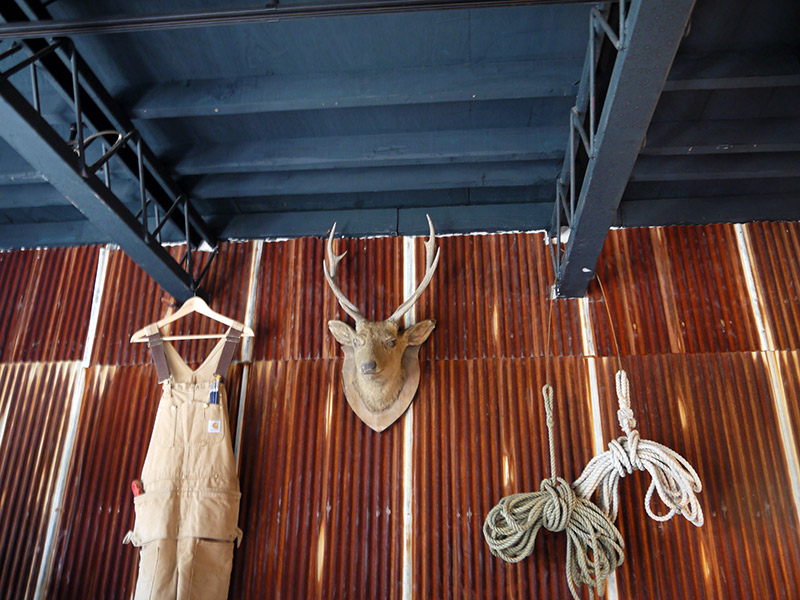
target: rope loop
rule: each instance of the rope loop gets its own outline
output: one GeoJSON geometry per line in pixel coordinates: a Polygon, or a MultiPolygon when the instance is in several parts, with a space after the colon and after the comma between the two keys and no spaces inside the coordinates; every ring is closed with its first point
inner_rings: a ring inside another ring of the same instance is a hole
{"type": "Polygon", "coordinates": [[[649,517],[657,521],[666,521],[678,513],[698,527],[703,525],[704,518],[701,506],[696,496],[703,488],[697,473],[686,459],[670,448],[649,440],[641,440],[633,413],[630,407],[628,381],[625,371],[619,371],[616,376],[617,391],[620,407],[618,414],[620,425],[626,435],[610,442],[607,451],[593,458],[573,486],[579,497],[589,498],[598,490],[598,505],[612,521],[616,520],[619,502],[619,480],[634,471],[647,471],[652,479],[644,500],[645,508],[649,517]],[[668,509],[665,514],[657,514],[652,508],[652,499],[655,492],[668,509]]]}
{"type": "Polygon", "coordinates": [[[549,430],[554,426],[553,409],[553,387],[546,383],[542,388],[542,393],[544,400],[546,415],[546,424],[549,430]]]}

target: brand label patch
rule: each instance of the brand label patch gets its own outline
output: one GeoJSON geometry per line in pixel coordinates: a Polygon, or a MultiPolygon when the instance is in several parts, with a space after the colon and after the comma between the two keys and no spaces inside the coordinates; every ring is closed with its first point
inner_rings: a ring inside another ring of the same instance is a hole
{"type": "Polygon", "coordinates": [[[208,433],[221,433],[221,420],[208,420],[208,433]]]}

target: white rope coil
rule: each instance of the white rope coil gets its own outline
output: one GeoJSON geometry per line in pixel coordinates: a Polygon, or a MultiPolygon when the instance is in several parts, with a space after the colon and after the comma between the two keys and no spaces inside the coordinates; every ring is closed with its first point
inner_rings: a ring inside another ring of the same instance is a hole
{"type": "Polygon", "coordinates": [[[597,504],[612,521],[616,520],[619,503],[619,479],[636,471],[647,471],[652,479],[644,500],[646,512],[655,521],[667,521],[678,513],[696,526],[702,526],[704,522],[703,512],[696,494],[702,490],[702,484],[697,473],[687,460],[671,449],[658,443],[640,438],[633,412],[630,406],[628,378],[625,370],[619,370],[616,375],[616,386],[620,409],[617,414],[622,429],[626,435],[610,442],[608,451],[593,458],[573,486],[578,496],[589,499],[595,491],[599,489],[597,504]],[[657,493],[668,510],[666,514],[658,515],[651,508],[653,492],[657,493]]]}

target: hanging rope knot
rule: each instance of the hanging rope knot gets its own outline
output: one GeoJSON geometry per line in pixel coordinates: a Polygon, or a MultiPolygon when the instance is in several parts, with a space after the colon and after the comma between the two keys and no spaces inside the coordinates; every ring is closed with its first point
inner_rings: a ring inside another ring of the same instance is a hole
{"type": "Polygon", "coordinates": [[[537,534],[542,527],[553,532],[567,531],[567,582],[573,598],[579,600],[579,586],[588,585],[593,598],[594,588],[602,595],[607,577],[624,561],[624,544],[620,533],[604,513],[590,501],[577,496],[568,482],[554,474],[552,388],[547,384],[543,389],[551,464],[551,478],[542,480],[539,492],[516,494],[503,498],[488,514],[484,523],[483,533],[492,554],[508,562],[519,562],[532,553],[537,534]]]}
{"type": "Polygon", "coordinates": [[[676,452],[658,443],[640,438],[633,412],[630,408],[628,382],[625,371],[619,371],[616,376],[617,391],[620,407],[618,414],[620,425],[627,435],[609,442],[609,450],[593,458],[573,485],[576,492],[581,498],[590,498],[598,489],[598,505],[612,520],[616,520],[619,502],[619,480],[635,470],[648,472],[651,476],[651,482],[644,501],[647,514],[655,521],[665,521],[680,513],[698,528],[704,521],[702,510],[696,495],[703,489],[698,474],[686,460],[676,452]],[[651,505],[654,491],[658,493],[660,499],[668,509],[667,514],[659,515],[654,512],[651,505]]]}
{"type": "Polygon", "coordinates": [[[564,480],[560,478],[553,478],[542,480],[539,491],[548,495],[542,510],[542,525],[548,530],[554,532],[564,531],[569,524],[576,502],[576,496],[570,485],[564,480]]]}

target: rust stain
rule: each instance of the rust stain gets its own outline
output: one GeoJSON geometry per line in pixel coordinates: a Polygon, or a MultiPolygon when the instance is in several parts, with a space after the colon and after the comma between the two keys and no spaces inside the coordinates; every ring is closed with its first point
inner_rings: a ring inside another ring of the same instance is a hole
{"type": "Polygon", "coordinates": [[[776,350],[793,350],[800,349],[800,272],[800,223],[780,223],[751,223],[743,226],[747,233],[750,241],[751,256],[758,295],[764,309],[763,317],[766,324],[771,330],[776,350]]]}
{"type": "Polygon", "coordinates": [[[241,528],[246,532],[240,550],[235,554],[231,598],[304,598],[308,597],[399,598],[402,590],[402,421],[380,435],[372,431],[355,416],[341,392],[341,360],[302,361],[266,361],[254,363],[250,372],[242,443],[243,453],[240,477],[243,491],[241,528]],[[326,435],[326,398],[331,387],[334,391],[330,433],[326,435]]]}
{"type": "Polygon", "coordinates": [[[35,590],[52,507],[51,502],[63,449],[66,429],[78,367],[77,362],[55,362],[46,364],[32,363],[0,364],[0,417],[2,428],[0,440],[0,595],[5,598],[20,598],[33,597],[35,590]]]}
{"type": "MultiPolygon", "coordinates": [[[[257,307],[256,321],[259,327],[254,349],[254,360],[278,360],[334,358],[342,355],[327,327],[327,320],[334,319],[347,321],[349,318],[340,308],[323,277],[324,240],[320,238],[303,238],[281,242],[268,242],[264,243],[257,307]]],[[[340,287],[347,297],[356,304],[367,319],[386,319],[403,301],[402,293],[403,251],[401,238],[386,237],[373,239],[337,238],[334,246],[338,254],[347,251],[347,255],[340,265],[338,276],[340,287]]]]}
{"type": "MultiPolygon", "coordinates": [[[[610,232],[598,265],[597,274],[605,287],[621,353],[639,355],[671,353],[677,351],[689,353],[750,351],[760,349],[757,326],[751,309],[733,224],[698,227],[676,227],[614,230],[610,232]]],[[[589,293],[597,354],[608,356],[616,353],[601,293],[597,285],[592,283],[589,293]]]]}
{"type": "Polygon", "coordinates": [[[80,360],[83,355],[97,265],[98,247],[83,247],[0,252],[0,359],[4,362],[80,360]]]}
{"type": "MultiPolygon", "coordinates": [[[[568,356],[582,354],[582,343],[578,307],[574,300],[551,301],[549,292],[553,279],[551,258],[542,234],[518,234],[455,236],[439,238],[436,243],[441,247],[441,260],[436,274],[416,306],[417,319],[437,319],[437,328],[423,347],[422,355],[442,359],[515,358],[551,355],[568,356]],[[550,340],[546,340],[546,318],[552,305],[553,323],[550,340]]],[[[424,238],[416,238],[416,273],[424,273],[424,238]]]]}

